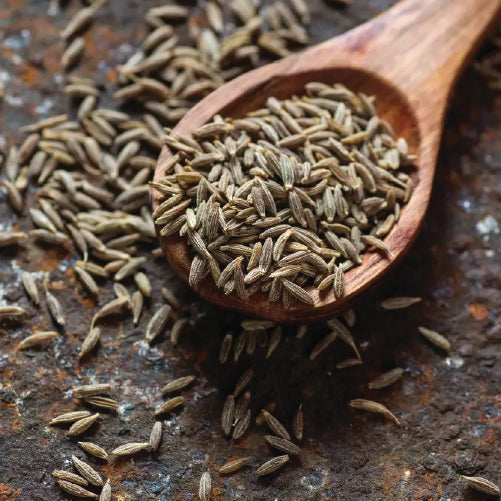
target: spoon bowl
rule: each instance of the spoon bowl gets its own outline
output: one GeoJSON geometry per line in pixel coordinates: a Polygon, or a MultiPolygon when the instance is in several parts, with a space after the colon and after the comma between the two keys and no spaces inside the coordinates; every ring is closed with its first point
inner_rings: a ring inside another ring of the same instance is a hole
{"type": "MultiPolygon", "coordinates": [[[[345,292],[343,297],[336,299],[332,291],[318,291],[314,286],[308,290],[314,301],[313,305],[294,302],[290,309],[284,309],[280,303],[270,303],[264,293],[254,295],[248,300],[241,300],[235,295],[226,296],[218,290],[211,277],[201,281],[193,288],[199,295],[213,303],[240,311],[245,314],[281,322],[298,322],[317,321],[344,311],[400,261],[414,241],[422,224],[428,205],[447,102],[454,83],[467,61],[501,9],[501,0],[462,0],[459,4],[453,0],[404,0],[380,17],[345,34],[304,51],[243,75],[217,89],[188,112],[173,131],[174,135],[190,134],[217,114],[237,118],[262,106],[270,95],[280,99],[303,94],[305,83],[316,81],[328,84],[342,83],[352,90],[374,96],[378,114],[394,127],[396,137],[406,138],[410,152],[416,156],[415,168],[410,172],[415,188],[410,200],[403,209],[398,222],[384,240],[393,257],[376,252],[366,252],[360,265],[345,274],[345,292]],[[437,21],[441,23],[440,33],[435,29],[437,21]]],[[[160,243],[171,266],[187,282],[192,258],[185,239],[178,236],[160,237],[160,243]]],[[[165,166],[171,157],[170,149],[163,147],[155,173],[156,181],[165,175],[165,166]]],[[[153,191],[153,208],[157,207],[161,200],[160,193],[153,191]]]]}

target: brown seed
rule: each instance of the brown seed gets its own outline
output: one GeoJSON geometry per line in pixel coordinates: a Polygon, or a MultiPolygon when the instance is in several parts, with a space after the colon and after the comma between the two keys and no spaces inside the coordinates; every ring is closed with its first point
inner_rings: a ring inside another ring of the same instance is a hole
{"type": "Polygon", "coordinates": [[[233,431],[232,438],[235,440],[237,440],[243,436],[247,430],[249,426],[251,419],[251,411],[249,408],[244,414],[237,422],[233,431]]]}
{"type": "Polygon", "coordinates": [[[59,487],[64,491],[74,496],[82,497],[87,498],[98,498],[98,495],[89,491],[78,485],[65,480],[59,480],[58,483],[59,487]]]}
{"type": "Polygon", "coordinates": [[[15,306],[3,306],[5,307],[0,307],[0,319],[15,319],[24,316],[27,312],[22,308],[15,306]]]}
{"type": "Polygon", "coordinates": [[[292,422],[292,426],[293,432],[298,441],[301,441],[303,437],[303,418],[302,403],[298,408],[297,412],[295,414],[292,422]]]}
{"type": "Polygon", "coordinates": [[[354,399],[347,403],[350,407],[374,413],[379,413],[392,420],[398,425],[400,424],[399,420],[383,405],[377,402],[372,401],[364,399],[354,399]]]}
{"type": "Polygon", "coordinates": [[[167,5],[163,6],[150,8],[147,12],[147,15],[151,17],[165,18],[174,20],[185,19],[189,14],[189,10],[185,7],[180,6],[176,5],[167,5]]]}
{"type": "Polygon", "coordinates": [[[96,396],[94,397],[89,397],[85,398],[85,403],[101,408],[105,409],[114,410],[118,408],[119,406],[117,401],[110,398],[96,396]]]}
{"type": "Polygon", "coordinates": [[[104,483],[99,473],[94,470],[90,465],[79,459],[75,456],[72,456],[72,461],[75,467],[78,471],[82,477],[83,477],[87,480],[93,485],[101,487],[105,484],[104,483]]]}
{"type": "Polygon", "coordinates": [[[35,346],[38,346],[51,339],[58,337],[58,332],[36,332],[36,333],[24,339],[18,346],[18,350],[23,350],[31,348],[35,346]]]}
{"type": "Polygon", "coordinates": [[[282,438],[271,435],[265,435],[265,439],[270,445],[276,449],[288,454],[297,455],[301,454],[301,449],[296,445],[290,441],[282,438]]]}
{"type": "Polygon", "coordinates": [[[113,289],[118,299],[119,298],[126,298],[129,302],[130,304],[131,300],[129,293],[127,289],[123,284],[119,283],[114,283],[113,285],[113,289]]]}
{"type": "Polygon", "coordinates": [[[338,298],[342,297],[344,293],[344,274],[340,267],[336,267],[334,273],[333,288],[335,297],[338,298]]]}
{"type": "Polygon", "coordinates": [[[85,41],[82,37],[77,37],[72,41],[63,54],[61,59],[61,63],[65,70],[69,69],[72,66],[80,59],[83,54],[85,47],[85,41]]]}
{"type": "Polygon", "coordinates": [[[165,300],[172,308],[176,309],[180,309],[181,305],[178,299],[174,294],[174,293],[165,287],[163,287],[161,291],[162,295],[165,300]]]}
{"type": "Polygon", "coordinates": [[[297,339],[301,339],[303,338],[307,331],[308,327],[307,325],[299,325],[297,331],[296,337],[297,339]]]}
{"type": "Polygon", "coordinates": [[[151,284],[148,278],[144,273],[140,272],[134,275],[134,279],[136,284],[142,295],[146,297],[150,297],[151,295],[151,288],[152,290],[151,284]]]}
{"type": "Polygon", "coordinates": [[[269,427],[274,433],[282,438],[290,441],[291,437],[285,427],[271,414],[266,410],[264,409],[261,411],[264,417],[265,421],[269,427]]]}
{"type": "Polygon", "coordinates": [[[112,495],[111,484],[109,479],[108,478],[101,492],[99,499],[99,501],[111,501],[112,499],[112,495]]]}
{"type": "Polygon", "coordinates": [[[63,310],[60,303],[54,295],[46,289],[46,298],[48,310],[55,321],[59,326],[63,327],[66,323],[63,310]]]}
{"type": "Polygon", "coordinates": [[[406,308],[412,305],[422,301],[422,298],[418,297],[407,297],[404,296],[400,297],[396,297],[388,298],[382,301],[380,305],[383,309],[390,310],[401,309],[406,308]]]}
{"type": "Polygon", "coordinates": [[[196,376],[190,375],[188,376],[184,376],[171,381],[162,388],[162,393],[173,393],[181,390],[185,388],[191,384],[196,378],[196,376]]]}
{"type": "Polygon", "coordinates": [[[287,455],[278,456],[271,459],[262,464],[256,471],[258,476],[262,476],[270,474],[276,471],[289,461],[290,456],[286,454],[287,455]]]}
{"type": "Polygon", "coordinates": [[[82,268],[75,266],[74,269],[76,275],[84,286],[89,292],[95,296],[99,296],[99,288],[97,284],[90,274],[82,268]]]}
{"type": "Polygon", "coordinates": [[[72,423],[79,420],[90,416],[90,411],[74,411],[72,412],[65,413],[54,418],[49,422],[49,425],[62,424],[72,423]]]}
{"type": "Polygon", "coordinates": [[[241,396],[236,404],[235,409],[234,420],[234,424],[237,422],[244,416],[248,409],[251,397],[251,393],[248,391],[241,396]]]}
{"type": "Polygon", "coordinates": [[[234,459],[229,461],[219,468],[219,474],[224,475],[229,474],[237,471],[250,462],[251,458],[249,457],[241,457],[243,458],[234,459]]]}
{"type": "Polygon", "coordinates": [[[48,128],[54,127],[68,120],[68,116],[65,114],[47,118],[33,124],[26,126],[20,128],[20,132],[25,133],[29,133],[38,131],[43,129],[48,128]]]}
{"type": "Polygon", "coordinates": [[[52,470],[52,476],[59,479],[75,484],[82,486],[88,486],[88,481],[84,478],[74,473],[61,470],[52,470]]]}
{"type": "Polygon", "coordinates": [[[170,338],[173,346],[177,345],[180,336],[184,328],[188,323],[188,318],[178,318],[174,323],[171,329],[170,338]]]}
{"type": "Polygon", "coordinates": [[[348,358],[336,364],[336,368],[340,370],[343,369],[359,365],[362,365],[363,362],[358,358],[348,358]]]}
{"type": "Polygon", "coordinates": [[[133,258],[128,261],[115,275],[114,280],[116,281],[120,281],[129,276],[135,273],[146,261],[146,257],[136,257],[138,258],[133,258]]]}
{"type": "Polygon", "coordinates": [[[367,386],[371,389],[379,389],[384,388],[392,384],[401,378],[404,372],[403,368],[395,368],[380,375],[371,381],[367,386]]]}
{"type": "Polygon", "coordinates": [[[251,369],[246,369],[248,370],[244,371],[238,380],[235,386],[235,390],[234,390],[233,394],[235,398],[239,396],[240,394],[246,387],[249,383],[253,376],[253,370],[251,369]]]}
{"type": "Polygon", "coordinates": [[[92,327],[82,343],[79,355],[80,358],[84,356],[94,349],[100,339],[100,330],[97,326],[93,328],[92,327]]]}
{"type": "Polygon", "coordinates": [[[307,291],[295,283],[289,280],[285,279],[282,282],[284,287],[297,299],[307,304],[314,305],[314,300],[307,291]]]}
{"type": "Polygon", "coordinates": [[[130,298],[123,296],[111,301],[98,310],[94,316],[93,323],[94,323],[99,319],[101,319],[107,316],[114,315],[122,312],[130,307],[130,298]]]}
{"type": "Polygon", "coordinates": [[[27,238],[26,234],[22,232],[0,232],[0,247],[3,247],[12,245],[16,245],[27,238]]]}
{"type": "Polygon", "coordinates": [[[72,424],[70,428],[67,433],[70,436],[77,436],[82,434],[92,426],[96,421],[99,417],[99,413],[81,419],[72,424]]]}
{"type": "Polygon", "coordinates": [[[161,332],[165,326],[170,317],[171,307],[167,305],[164,305],[152,316],[147,326],[145,336],[145,341],[149,343],[155,339],[161,332]]]}
{"type": "Polygon", "coordinates": [[[338,332],[332,332],[323,337],[314,347],[310,355],[310,360],[313,360],[318,357],[318,355],[324,351],[338,336],[338,332]]]}
{"type": "Polygon", "coordinates": [[[133,321],[134,325],[137,325],[142,312],[143,308],[144,301],[142,293],[140,291],[136,291],[133,293],[132,300],[132,305],[133,321]]]}
{"type": "Polygon", "coordinates": [[[327,322],[328,326],[332,328],[336,332],[337,332],[342,341],[350,346],[356,354],[357,358],[361,359],[360,354],[354,340],[350,332],[337,318],[333,318],[327,322]]]}
{"type": "Polygon", "coordinates": [[[34,238],[34,240],[42,242],[46,244],[57,246],[61,246],[68,241],[68,236],[63,233],[59,232],[53,233],[43,229],[30,230],[30,236],[34,238]]]}
{"type": "Polygon", "coordinates": [[[108,460],[108,455],[106,451],[101,447],[91,442],[78,442],[78,445],[86,452],[98,458],[108,460]]]}
{"type": "Polygon", "coordinates": [[[112,453],[117,456],[126,456],[135,454],[146,449],[150,448],[150,442],[131,442],[118,447],[113,450],[112,453]]]}
{"type": "Polygon", "coordinates": [[[157,450],[159,446],[161,441],[163,428],[162,426],[162,422],[160,421],[156,421],[151,431],[149,443],[152,450],[155,451],[157,450]]]}
{"type": "Polygon", "coordinates": [[[40,139],[40,135],[37,133],[32,133],[27,137],[19,148],[17,155],[19,164],[24,164],[29,161],[29,160],[36,150],[38,143],[40,139]]]}
{"type": "Polygon", "coordinates": [[[417,328],[421,334],[429,341],[437,347],[447,351],[451,349],[451,344],[444,336],[437,332],[421,326],[417,328]]]}
{"type": "Polygon", "coordinates": [[[223,339],[223,340],[221,344],[219,355],[219,361],[222,365],[226,362],[228,357],[231,350],[232,345],[233,341],[233,337],[231,333],[227,333],[223,339]]]}
{"type": "Polygon", "coordinates": [[[112,391],[112,386],[108,383],[100,383],[96,384],[86,385],[74,387],[72,390],[73,396],[77,398],[85,398],[97,395],[106,394],[112,391]]]}
{"type": "Polygon", "coordinates": [[[235,401],[233,395],[228,395],[225,402],[222,413],[221,418],[221,426],[223,431],[226,436],[230,435],[233,424],[235,412],[235,401]]]}
{"type": "Polygon", "coordinates": [[[199,486],[199,497],[200,501],[210,501],[211,495],[211,478],[209,472],[204,472],[201,477],[200,479],[199,486]]]}
{"type": "Polygon", "coordinates": [[[22,211],[24,207],[24,203],[22,194],[20,193],[19,189],[16,185],[11,182],[7,180],[3,180],[0,184],[5,187],[9,198],[9,202],[13,209],[18,212],[22,211]]]}
{"type": "Polygon", "coordinates": [[[51,232],[56,233],[57,229],[50,219],[41,211],[38,209],[31,208],[29,211],[30,216],[34,224],[39,227],[46,230],[51,232]]]}
{"type": "Polygon", "coordinates": [[[484,478],[480,477],[473,477],[460,475],[459,478],[463,481],[467,483],[467,485],[476,490],[487,494],[497,496],[499,497],[501,494],[500,488],[492,482],[484,478]]]}
{"type": "Polygon", "coordinates": [[[61,37],[66,40],[70,39],[72,37],[78,32],[87,26],[92,20],[96,12],[101,5],[104,4],[105,0],[96,0],[92,5],[77,12],[66,26],[64,30],[61,33],[61,37]]]}
{"type": "Polygon", "coordinates": [[[155,415],[157,415],[157,416],[162,414],[167,413],[180,406],[184,404],[184,398],[181,396],[177,396],[168,400],[158,407],[155,411],[155,415]]]}

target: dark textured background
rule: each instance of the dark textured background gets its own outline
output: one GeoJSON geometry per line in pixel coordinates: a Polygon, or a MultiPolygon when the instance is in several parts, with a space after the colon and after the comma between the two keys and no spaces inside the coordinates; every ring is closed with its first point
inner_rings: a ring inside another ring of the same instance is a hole
{"type": "MultiPolygon", "coordinates": [[[[85,438],[111,449],[125,442],[147,439],[162,385],[173,376],[198,373],[198,380],[185,394],[187,404],[166,421],[163,443],[156,455],[145,454],[99,469],[109,475],[119,500],[197,500],[199,475],[208,468],[213,476],[213,500],[384,500],[479,500],[487,498],[464,487],[457,474],[478,474],[500,483],[501,431],[501,239],[497,222],[501,217],[501,97],[488,89],[485,80],[470,69],[460,82],[452,102],[444,134],[431,205],[422,234],[401,267],[382,286],[356,306],[357,322],[354,331],[366,365],[337,371],[334,364],[352,353],[338,341],[312,363],[307,357],[324,327],[312,326],[303,340],[295,340],[293,331],[267,362],[260,349],[251,359],[244,354],[235,368],[232,363],[222,368],[216,360],[219,343],[227,329],[238,335],[239,317],[195,300],[179,283],[160,258],[147,263],[155,284],[151,308],[161,303],[160,286],[167,283],[182,296],[197,322],[190,332],[185,332],[177,348],[164,339],[148,350],[140,343],[148,317],[147,312],[136,329],[130,320],[104,327],[101,346],[95,355],[78,364],[77,349],[90,324],[92,303],[65,271],[72,255],[30,247],[24,252],[0,249],[0,300],[25,306],[33,317],[24,325],[0,325],[0,500],[65,500],[50,475],[52,469],[68,466],[69,457],[79,449],[60,430],[46,427],[53,415],[76,408],[66,391],[74,384],[94,378],[112,382],[121,405],[118,416],[104,412],[98,427],[85,438]],[[252,467],[223,480],[214,471],[231,456],[252,455],[254,467],[272,455],[256,425],[237,446],[223,438],[218,424],[222,404],[241,371],[251,366],[256,373],[251,385],[253,414],[270,401],[276,402],[276,416],[289,425],[294,409],[303,401],[305,417],[304,453],[273,477],[258,481],[252,467]],[[52,282],[70,290],[62,294],[68,327],[65,334],[46,350],[17,353],[14,348],[30,330],[52,328],[27,301],[19,283],[19,269],[51,270],[52,282]],[[355,397],[375,398],[394,411],[402,423],[400,428],[380,417],[350,410],[344,403],[355,397]],[[402,294],[423,296],[424,302],[406,311],[384,312],[376,306],[382,297],[402,294]],[[368,380],[397,365],[406,369],[403,380],[388,390],[367,391],[368,380]],[[451,353],[441,353],[418,336],[418,324],[439,330],[452,341],[451,353]]],[[[18,126],[71,108],[61,92],[60,58],[63,46],[57,35],[79,2],[70,2],[66,11],[50,16],[49,0],[0,0],[0,81],[7,89],[0,111],[0,133],[12,138],[18,126]]],[[[114,63],[125,59],[146,33],[141,15],[154,1],[113,0],[102,10],[87,36],[87,61],[76,73],[96,77],[112,87],[114,63]]],[[[392,1],[355,0],[350,8],[336,9],[316,0],[310,0],[314,19],[309,33],[315,42],[347,30],[388,7],[392,1]]],[[[14,219],[2,193],[0,197],[0,225],[9,225],[14,219]]],[[[23,217],[20,229],[31,228],[23,217]]]]}

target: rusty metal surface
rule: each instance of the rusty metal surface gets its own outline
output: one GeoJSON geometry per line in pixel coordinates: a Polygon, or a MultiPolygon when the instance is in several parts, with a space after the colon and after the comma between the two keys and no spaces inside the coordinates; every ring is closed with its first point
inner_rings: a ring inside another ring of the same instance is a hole
{"type": "MultiPolygon", "coordinates": [[[[161,388],[170,377],[195,373],[199,379],[185,394],[187,405],[166,420],[164,438],[158,453],[141,455],[97,468],[110,477],[118,500],[196,500],[201,472],[212,471],[214,500],[312,501],[351,500],[485,500],[458,481],[458,474],[479,474],[501,484],[499,464],[501,453],[501,237],[498,222],[501,217],[501,96],[487,90],[484,80],[470,69],[460,83],[452,103],[443,140],[432,201],[424,229],[412,252],[394,275],[356,307],[357,323],[354,330],[365,364],[337,372],[334,364],[350,355],[350,350],[339,342],[313,362],[308,360],[309,351],[321,335],[322,326],[313,326],[301,341],[291,331],[268,361],[260,349],[253,357],[243,356],[236,367],[217,363],[219,342],[228,330],[239,333],[239,317],[196,300],[173,276],[162,259],[152,259],[146,267],[155,284],[149,312],[161,303],[160,286],[166,283],[179,293],[197,322],[174,348],[165,337],[150,349],[140,343],[149,314],[145,313],[137,329],[129,319],[119,325],[105,324],[102,345],[95,355],[78,362],[76,349],[89,327],[93,303],[65,272],[65,266],[74,256],[29,246],[25,251],[0,249],[0,296],[5,303],[19,302],[31,315],[25,324],[0,324],[0,501],[65,500],[49,473],[66,465],[78,446],[60,430],[46,426],[56,414],[79,407],[66,392],[72,385],[96,380],[112,382],[120,405],[119,413],[104,413],[100,424],[85,437],[109,449],[129,441],[147,440],[161,388]],[[255,467],[272,455],[256,425],[237,445],[221,437],[219,421],[222,404],[242,370],[253,367],[256,376],[251,384],[253,414],[270,402],[276,402],[276,415],[288,425],[299,402],[304,403],[305,429],[302,457],[292,460],[279,474],[260,481],[250,467],[227,479],[214,473],[230,456],[251,455],[255,467]],[[19,269],[52,270],[53,281],[60,284],[68,327],[52,348],[21,353],[14,349],[29,330],[53,327],[25,298],[19,280],[19,269]],[[381,418],[350,410],[344,403],[358,396],[382,401],[401,421],[400,428],[381,418]],[[388,313],[376,307],[382,297],[399,294],[422,295],[424,302],[408,310],[388,313]],[[377,374],[398,365],[406,369],[403,380],[389,389],[367,391],[367,382],[377,374]],[[418,337],[418,324],[443,332],[453,342],[450,354],[441,353],[418,337]]],[[[71,108],[65,98],[61,98],[59,64],[62,46],[57,34],[78,3],[70,3],[65,13],[55,14],[50,1],[3,0],[0,4],[0,82],[6,83],[6,97],[0,107],[0,132],[13,138],[19,125],[71,108]]],[[[88,37],[87,61],[78,74],[97,77],[103,83],[114,82],[113,64],[125,58],[146,33],[140,18],[152,1],[119,0],[106,7],[88,37]]],[[[311,33],[315,42],[350,28],[393,2],[355,0],[351,9],[334,9],[314,0],[311,33]]],[[[0,221],[5,226],[15,219],[1,194],[0,221]]],[[[29,229],[29,222],[23,217],[19,228],[29,229]]]]}

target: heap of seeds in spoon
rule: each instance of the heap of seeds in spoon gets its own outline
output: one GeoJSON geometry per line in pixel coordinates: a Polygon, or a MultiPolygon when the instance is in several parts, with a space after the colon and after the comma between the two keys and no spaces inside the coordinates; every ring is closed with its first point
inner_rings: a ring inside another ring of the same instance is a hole
{"type": "Polygon", "coordinates": [[[226,294],[236,293],[242,300],[260,291],[267,293],[271,302],[281,301],[287,309],[293,298],[312,305],[311,285],[322,291],[332,287],[336,298],[344,294],[344,272],[361,263],[364,252],[373,247],[384,253],[390,253],[383,240],[398,220],[401,207],[411,196],[413,183],[405,168],[412,164],[405,139],[397,139],[390,125],[378,116],[372,98],[352,91],[340,84],[332,86],[316,82],[306,84],[306,95],[281,101],[270,96],[264,107],[238,119],[224,119],[218,116],[188,137],[165,136],[164,140],[173,153],[163,178],[151,185],[164,196],[153,216],[162,236],[178,234],[186,239],[193,252],[189,281],[192,286],[210,274],[217,286],[226,294]]]}

